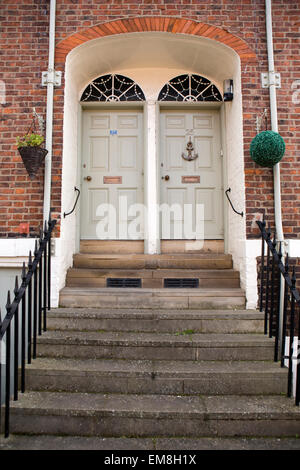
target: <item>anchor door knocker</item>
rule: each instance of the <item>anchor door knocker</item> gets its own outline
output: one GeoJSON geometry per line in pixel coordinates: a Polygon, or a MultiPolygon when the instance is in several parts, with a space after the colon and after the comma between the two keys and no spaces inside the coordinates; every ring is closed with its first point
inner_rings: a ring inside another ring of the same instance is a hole
{"type": "Polygon", "coordinates": [[[198,159],[198,153],[195,153],[194,150],[194,146],[191,140],[191,136],[186,146],[187,154],[183,152],[182,153],[182,158],[188,161],[191,161],[196,159],[197,157],[198,159]]]}

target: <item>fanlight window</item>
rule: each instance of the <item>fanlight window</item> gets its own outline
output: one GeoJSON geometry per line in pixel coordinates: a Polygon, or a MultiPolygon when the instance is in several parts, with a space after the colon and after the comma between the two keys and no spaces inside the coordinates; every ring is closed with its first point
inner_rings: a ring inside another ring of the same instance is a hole
{"type": "Polygon", "coordinates": [[[217,87],[206,78],[198,75],[190,74],[184,74],[176,77],[170,80],[160,91],[158,99],[160,101],[184,101],[188,102],[207,101],[222,101],[222,97],[217,87]]]}
{"type": "Polygon", "coordinates": [[[81,101],[96,101],[107,102],[130,101],[144,101],[145,97],[141,88],[130,78],[117,74],[110,74],[108,75],[100,76],[89,84],[84,91],[81,97],[81,101]]]}

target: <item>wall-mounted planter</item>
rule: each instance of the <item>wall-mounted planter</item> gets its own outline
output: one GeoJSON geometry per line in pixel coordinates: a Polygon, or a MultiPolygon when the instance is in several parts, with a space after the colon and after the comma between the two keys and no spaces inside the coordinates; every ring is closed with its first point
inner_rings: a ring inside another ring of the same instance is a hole
{"type": "Polygon", "coordinates": [[[34,179],[48,152],[49,151],[38,146],[25,146],[23,147],[19,147],[18,150],[20,154],[30,179],[34,179]]]}

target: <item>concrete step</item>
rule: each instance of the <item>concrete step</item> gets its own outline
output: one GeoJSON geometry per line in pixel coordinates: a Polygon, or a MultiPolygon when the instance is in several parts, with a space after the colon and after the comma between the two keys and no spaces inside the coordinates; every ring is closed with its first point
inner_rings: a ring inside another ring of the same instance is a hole
{"type": "Polygon", "coordinates": [[[183,436],[187,437],[250,436],[260,437],[265,436],[273,437],[278,436],[293,437],[299,433],[300,425],[300,413],[293,400],[280,396],[184,396],[162,395],[129,395],[89,393],[28,392],[20,396],[20,400],[11,402],[11,415],[10,420],[12,433],[31,434],[39,430],[39,434],[67,435],[71,436],[132,437],[176,437],[183,436]]]}
{"type": "Polygon", "coordinates": [[[67,331],[46,331],[38,340],[38,353],[40,357],[93,358],[91,359],[102,358],[153,360],[190,360],[194,361],[205,360],[209,361],[222,360],[273,360],[273,340],[262,335],[254,334],[176,334],[148,333],[112,332],[91,331],[87,332],[67,331]]]}
{"type": "MultiPolygon", "coordinates": [[[[234,450],[253,451],[260,450],[264,451],[279,450],[300,450],[300,440],[296,437],[259,437],[230,437],[174,438],[162,438],[154,436],[142,438],[111,437],[91,436],[82,436],[40,435],[11,435],[8,439],[0,438],[0,450],[40,450],[44,451],[53,450],[76,450],[125,451],[139,450],[140,451],[186,451],[198,451],[207,450],[211,451],[222,450],[234,450]]],[[[195,460],[198,464],[202,457],[198,454],[195,460]]],[[[130,461],[132,467],[134,462],[127,459],[126,464],[130,461]]],[[[147,455],[143,455],[142,459],[147,459],[147,455]]],[[[155,462],[155,455],[153,458],[153,465],[155,462]]],[[[185,462],[183,455],[182,462],[185,462]]],[[[126,457],[130,457],[130,452],[126,457]]],[[[138,456],[132,456],[136,459],[138,456]]]]}
{"type": "Polygon", "coordinates": [[[134,254],[112,254],[80,253],[74,255],[74,268],[111,269],[199,269],[232,269],[232,257],[228,254],[216,254],[212,253],[194,254],[188,254],[184,253],[178,254],[164,254],[156,255],[134,254]]]}
{"type": "Polygon", "coordinates": [[[184,334],[188,331],[202,333],[262,333],[264,321],[263,314],[257,311],[245,310],[166,310],[144,309],[104,309],[87,308],[89,309],[57,308],[48,313],[48,319],[47,326],[49,330],[61,329],[66,331],[71,330],[79,330],[91,331],[95,330],[110,331],[130,331],[170,333],[184,334]]]}
{"type": "Polygon", "coordinates": [[[165,361],[101,359],[94,360],[42,358],[34,360],[26,372],[26,390],[96,393],[150,394],[189,395],[206,394],[215,395],[240,395],[267,394],[278,394],[286,392],[287,376],[287,370],[272,362],[254,361],[250,362],[244,361],[225,362],[203,361],[165,361]]]}
{"type": "Polygon", "coordinates": [[[243,309],[245,306],[245,295],[243,290],[239,288],[219,288],[177,289],[173,288],[157,289],[125,288],[77,288],[65,287],[60,292],[60,307],[84,308],[92,307],[101,308],[105,307],[118,308],[132,308],[189,309],[214,309],[218,308],[227,309],[243,309]]]}
{"type": "Polygon", "coordinates": [[[164,279],[172,278],[197,279],[199,283],[199,287],[227,287],[231,288],[240,287],[240,280],[238,272],[230,269],[218,270],[212,269],[200,270],[180,269],[182,270],[170,269],[144,269],[140,270],[110,269],[96,269],[72,268],[68,270],[66,281],[66,286],[71,287],[106,287],[107,278],[136,278],[141,279],[142,287],[147,288],[164,288],[164,279]]]}

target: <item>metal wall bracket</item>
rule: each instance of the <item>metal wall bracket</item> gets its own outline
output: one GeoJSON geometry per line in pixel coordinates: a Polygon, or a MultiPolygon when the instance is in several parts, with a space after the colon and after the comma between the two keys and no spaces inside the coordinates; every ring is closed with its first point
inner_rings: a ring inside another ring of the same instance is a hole
{"type": "Polygon", "coordinates": [[[55,239],[51,238],[50,244],[51,250],[51,255],[54,256],[56,255],[56,248],[55,250],[56,246],[55,239]]]}
{"type": "Polygon", "coordinates": [[[276,88],[281,88],[281,78],[280,73],[270,72],[266,72],[268,73],[261,73],[261,80],[262,88],[269,88],[270,85],[275,85],[276,88]]]}
{"type": "Polygon", "coordinates": [[[42,86],[47,86],[49,82],[50,83],[53,83],[54,86],[61,86],[62,71],[49,70],[48,71],[42,72],[42,86]]]}

